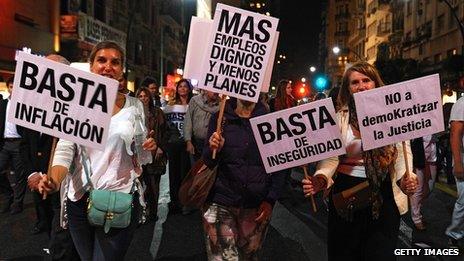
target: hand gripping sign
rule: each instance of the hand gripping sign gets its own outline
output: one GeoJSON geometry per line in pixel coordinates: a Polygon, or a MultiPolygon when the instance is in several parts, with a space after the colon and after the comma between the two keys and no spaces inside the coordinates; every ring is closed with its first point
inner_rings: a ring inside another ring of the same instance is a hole
{"type": "Polygon", "coordinates": [[[76,69],[69,66],[40,57],[22,52],[18,53],[14,82],[14,86],[7,117],[8,121],[21,126],[71,141],[81,145],[103,150],[107,141],[109,126],[115,101],[119,83],[115,80],[76,69]]]}
{"type": "Polygon", "coordinates": [[[271,173],[277,171],[303,165],[309,163],[344,154],[345,150],[341,137],[334,108],[331,99],[325,99],[250,119],[254,135],[256,141],[267,173],[271,173]]]}
{"type": "MultiPolygon", "coordinates": [[[[215,13],[205,50],[205,55],[202,61],[198,87],[203,89],[249,101],[256,102],[263,85],[273,49],[274,42],[277,32],[278,19],[221,4],[217,4],[215,13]]],[[[189,40],[189,47],[191,43],[189,40]]]]}
{"type": "MultiPolygon", "coordinates": [[[[255,102],[259,99],[259,95],[262,90],[267,92],[270,82],[273,62],[277,46],[278,35],[277,30],[278,19],[221,4],[217,4],[213,22],[204,19],[192,18],[185,67],[184,78],[198,79],[198,88],[208,90],[222,95],[216,132],[220,133],[220,126],[227,96],[231,96],[240,99],[255,102]],[[205,45],[204,38],[209,39],[205,45]]],[[[215,158],[215,149],[212,156],[215,158]]]]}

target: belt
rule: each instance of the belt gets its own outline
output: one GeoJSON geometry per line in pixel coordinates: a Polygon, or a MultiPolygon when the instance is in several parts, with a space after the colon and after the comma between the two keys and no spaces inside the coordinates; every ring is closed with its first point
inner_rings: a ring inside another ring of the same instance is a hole
{"type": "Polygon", "coordinates": [[[4,138],[4,141],[18,141],[22,138],[4,138]]]}

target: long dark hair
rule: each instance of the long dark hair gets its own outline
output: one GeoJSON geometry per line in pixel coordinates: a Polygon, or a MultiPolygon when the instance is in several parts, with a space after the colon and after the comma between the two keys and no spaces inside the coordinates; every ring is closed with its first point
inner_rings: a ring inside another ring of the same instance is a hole
{"type": "Polygon", "coordinates": [[[291,82],[289,80],[283,79],[278,84],[277,90],[276,93],[275,100],[279,102],[278,103],[282,105],[286,105],[287,96],[286,89],[287,85],[291,82]]]}
{"type": "Polygon", "coordinates": [[[148,88],[144,87],[139,87],[136,93],[136,97],[137,99],[141,92],[144,92],[146,96],[147,95],[149,99],[148,106],[148,111],[151,113],[153,113],[155,109],[155,108],[154,104],[153,99],[150,92],[148,88]]]}
{"type": "Polygon", "coordinates": [[[185,82],[188,85],[189,91],[187,99],[187,103],[189,103],[190,100],[193,96],[193,91],[192,93],[193,87],[188,79],[181,79],[181,80],[177,82],[176,86],[176,90],[175,95],[173,100],[174,101],[170,103],[173,104],[181,104],[180,94],[179,96],[178,91],[178,90],[181,83],[185,82]]]}

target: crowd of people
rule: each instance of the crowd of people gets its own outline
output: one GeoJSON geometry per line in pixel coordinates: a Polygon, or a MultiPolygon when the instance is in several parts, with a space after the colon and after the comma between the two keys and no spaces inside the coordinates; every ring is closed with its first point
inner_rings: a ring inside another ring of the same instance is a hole
{"type": "MultiPolygon", "coordinates": [[[[125,57],[123,49],[114,42],[103,41],[97,44],[89,56],[90,72],[120,81],[116,102],[113,108],[107,144],[103,151],[79,145],[10,123],[5,116],[10,106],[7,99],[0,101],[0,170],[7,170],[0,177],[0,188],[5,196],[0,211],[14,215],[22,211],[27,185],[33,191],[37,220],[32,229],[33,234],[46,231],[50,236],[50,255],[57,260],[122,260],[140,223],[156,220],[161,176],[168,172],[170,197],[169,214],[188,214],[193,210],[180,204],[178,194],[182,180],[194,163],[201,159],[210,168],[217,168],[217,176],[201,211],[209,260],[256,260],[267,231],[273,208],[286,184],[293,190],[289,169],[270,174],[266,173],[250,123],[250,118],[297,106],[290,80],[279,81],[275,98],[269,98],[263,94],[257,103],[232,98],[227,101],[220,133],[216,130],[220,100],[217,94],[203,90],[197,95],[193,95],[193,88],[188,78],[177,82],[174,98],[163,100],[155,78],[147,77],[133,94],[127,91],[123,66],[125,57]],[[103,190],[131,195],[131,221],[126,226],[109,229],[90,223],[87,215],[93,192],[103,190]],[[152,154],[152,162],[142,166],[137,162],[132,137],[125,136],[136,123],[140,118],[149,133],[141,147],[152,154]],[[56,144],[54,155],[49,153],[56,144]]],[[[311,166],[315,173],[302,181],[303,195],[308,196],[324,191],[328,199],[328,260],[394,260],[401,218],[409,209],[416,229],[423,230],[425,225],[421,212],[422,203],[430,192],[436,179],[437,148],[435,136],[427,136],[407,143],[406,147],[394,144],[363,152],[353,94],[384,86],[382,79],[375,67],[365,62],[359,62],[346,69],[340,89],[330,93],[337,111],[338,123],[348,153],[342,156],[325,159],[311,166]],[[358,202],[346,205],[339,201],[339,194],[354,187],[361,187],[358,202]],[[403,148],[408,156],[408,165],[403,156],[403,148]]],[[[451,149],[453,153],[454,171],[459,196],[454,210],[452,223],[446,232],[454,246],[464,235],[464,197],[462,140],[463,136],[463,97],[451,110],[451,149]]],[[[58,55],[48,55],[49,59],[69,65],[65,58],[58,55]]],[[[10,94],[13,87],[12,78],[7,83],[10,94]]]]}

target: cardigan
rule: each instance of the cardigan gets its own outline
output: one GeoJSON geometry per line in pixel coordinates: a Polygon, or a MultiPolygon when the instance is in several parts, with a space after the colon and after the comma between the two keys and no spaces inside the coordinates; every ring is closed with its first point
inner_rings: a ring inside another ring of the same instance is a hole
{"type": "MultiPolygon", "coordinates": [[[[397,181],[402,178],[406,171],[406,166],[403,155],[403,148],[402,143],[397,143],[396,147],[398,151],[397,157],[395,161],[393,171],[390,172],[393,193],[396,204],[400,214],[405,214],[408,210],[408,199],[407,195],[403,193],[399,186],[397,185],[397,181]]],[[[326,191],[335,183],[332,178],[337,171],[339,161],[339,157],[333,157],[320,161],[317,165],[314,176],[322,176],[327,182],[326,191]]],[[[338,123],[341,130],[342,139],[344,143],[346,138],[349,125],[349,115],[348,108],[346,107],[337,112],[338,123]]],[[[406,143],[406,148],[409,170],[410,175],[415,175],[412,171],[412,155],[409,140],[406,143]]]]}

